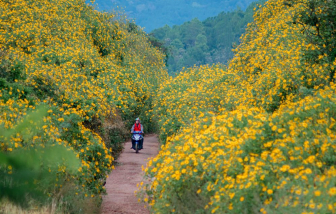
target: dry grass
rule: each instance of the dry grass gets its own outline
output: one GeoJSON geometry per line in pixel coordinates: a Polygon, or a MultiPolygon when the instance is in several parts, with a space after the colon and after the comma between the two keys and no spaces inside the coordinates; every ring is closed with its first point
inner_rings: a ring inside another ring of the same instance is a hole
{"type": "Polygon", "coordinates": [[[56,207],[57,207],[56,203],[53,202],[51,205],[42,207],[32,205],[27,208],[26,209],[12,203],[7,200],[2,200],[0,203],[0,213],[3,214],[56,214],[56,207]]]}
{"type": "MultiPolygon", "coordinates": [[[[105,122],[104,120],[103,126],[105,130],[120,130],[120,132],[122,135],[126,135],[129,133],[125,126],[124,122],[120,115],[121,115],[120,112],[111,112],[110,115],[105,118],[105,122]]],[[[110,137],[105,135],[104,138],[108,138],[110,137]]]]}
{"type": "Polygon", "coordinates": [[[115,159],[116,160],[122,151],[123,149],[123,143],[127,138],[129,135],[129,131],[126,127],[125,124],[122,119],[119,112],[116,112],[115,114],[111,112],[109,116],[105,118],[105,119],[102,125],[104,131],[101,135],[105,143],[108,148],[112,148],[112,154],[115,159]]]}

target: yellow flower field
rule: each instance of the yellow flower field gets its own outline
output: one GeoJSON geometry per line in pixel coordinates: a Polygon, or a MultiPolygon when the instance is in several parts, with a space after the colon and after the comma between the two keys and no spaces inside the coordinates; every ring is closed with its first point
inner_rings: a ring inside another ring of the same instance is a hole
{"type": "MultiPolygon", "coordinates": [[[[113,160],[121,150],[123,142],[135,117],[140,117],[147,133],[158,128],[162,145],[160,153],[150,161],[144,170],[148,181],[141,183],[139,191],[154,213],[335,213],[336,205],[336,148],[335,144],[336,136],[335,118],[336,112],[335,56],[333,38],[336,33],[324,31],[327,25],[320,17],[328,18],[326,13],[336,8],[332,1],[302,0],[270,0],[256,10],[253,23],[249,24],[240,44],[235,51],[235,56],[228,65],[207,65],[185,69],[175,77],[169,77],[165,69],[163,54],[151,45],[145,33],[127,20],[119,20],[114,14],[97,12],[83,0],[0,0],[0,127],[9,131],[27,115],[42,105],[47,107],[48,114],[41,125],[32,123],[31,130],[26,130],[26,137],[16,134],[8,139],[0,132],[0,150],[8,154],[20,149],[36,149],[57,145],[61,145],[75,152],[81,163],[76,173],[72,173],[61,163],[56,171],[48,171],[57,175],[57,186],[45,188],[45,193],[50,199],[63,200],[63,212],[92,212],[80,206],[98,203],[104,191],[103,182],[113,168],[113,160]]],[[[3,170],[8,174],[15,173],[10,165],[3,170]]]]}
{"type": "MultiPolygon", "coordinates": [[[[135,117],[142,116],[149,130],[151,124],[148,112],[152,95],[161,82],[167,79],[167,73],[164,69],[164,57],[159,50],[151,46],[144,32],[137,28],[131,29],[129,21],[120,21],[112,14],[98,12],[92,7],[86,4],[84,0],[39,1],[31,0],[0,0],[0,125],[9,130],[29,112],[42,104],[49,106],[48,115],[44,120],[44,127],[38,127],[38,132],[30,140],[35,148],[59,144],[75,151],[82,164],[77,174],[68,174],[67,169],[60,165],[56,173],[61,182],[69,183],[74,187],[73,191],[74,201],[90,196],[95,197],[100,196],[104,191],[103,182],[113,168],[113,155],[117,155],[122,149],[122,143],[127,135],[129,125],[135,117]]],[[[18,148],[27,148],[27,144],[19,134],[14,138],[4,141],[0,140],[0,150],[6,152],[11,152],[18,148]]],[[[73,206],[65,194],[60,196],[61,187],[56,187],[46,192],[52,197],[65,198],[69,206],[73,206]]]]}
{"type": "MultiPolygon", "coordinates": [[[[257,10],[253,22],[249,25],[241,43],[235,51],[235,56],[226,68],[224,65],[204,66],[187,69],[162,86],[155,100],[153,117],[157,119],[160,129],[160,139],[163,144],[159,155],[150,161],[145,171],[146,177],[152,180],[149,185],[142,185],[139,191],[149,203],[153,213],[335,213],[336,193],[335,189],[336,173],[334,164],[336,152],[335,140],[336,86],[333,81],[336,62],[334,58],[310,40],[309,35],[303,33],[303,28],[313,31],[317,28],[295,24],[295,17],[302,17],[311,1],[300,1],[270,0],[257,10]],[[308,58],[316,49],[320,52],[315,61],[308,58]]],[[[323,14],[322,8],[316,14],[323,14]]]]}

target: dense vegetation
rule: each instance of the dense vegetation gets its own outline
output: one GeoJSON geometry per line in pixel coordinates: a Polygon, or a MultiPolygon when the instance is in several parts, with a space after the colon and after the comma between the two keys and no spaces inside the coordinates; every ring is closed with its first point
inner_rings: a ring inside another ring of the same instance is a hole
{"type": "Polygon", "coordinates": [[[187,69],[163,84],[156,97],[154,107],[154,115],[158,120],[160,128],[160,138],[163,144],[159,155],[151,160],[145,170],[148,180],[143,183],[138,194],[145,193],[144,201],[148,201],[154,213],[336,213],[336,172],[335,168],[336,154],[336,134],[335,33],[336,2],[325,0],[270,0],[256,12],[253,23],[249,24],[240,44],[235,51],[235,55],[228,65],[203,66],[187,69]]]}
{"type": "MultiPolygon", "coordinates": [[[[93,213],[97,211],[101,195],[104,191],[103,182],[113,167],[113,159],[121,149],[121,143],[127,130],[136,116],[140,116],[148,132],[153,131],[158,124],[162,145],[160,153],[150,161],[145,171],[147,180],[140,184],[139,194],[144,194],[144,199],[156,213],[335,213],[336,207],[336,133],[335,34],[336,2],[327,0],[270,0],[257,10],[252,23],[248,25],[234,56],[227,66],[220,64],[210,66],[206,65],[185,69],[174,78],[168,76],[164,68],[164,55],[152,46],[146,35],[136,25],[116,20],[114,15],[95,11],[82,0],[11,0],[0,0],[0,176],[0,197],[15,202],[23,199],[22,205],[36,207],[36,202],[24,201],[31,198],[43,202],[57,203],[58,212],[79,213],[93,213]],[[33,189],[28,197],[22,197],[23,191],[33,189]]],[[[0,200],[0,211],[8,203],[0,200]]]]}
{"type": "MultiPolygon", "coordinates": [[[[170,73],[174,73],[179,72],[183,68],[208,64],[214,64],[219,63],[226,64],[228,60],[232,59],[233,55],[233,44],[239,44],[241,35],[245,32],[246,25],[253,21],[254,7],[255,9],[258,3],[252,3],[246,10],[245,12],[241,10],[236,10],[232,12],[221,12],[218,16],[206,19],[202,22],[197,19],[194,19],[179,26],[173,26],[172,28],[167,25],[166,26],[152,31],[150,35],[162,42],[164,46],[168,49],[167,53],[168,55],[167,66],[170,73]]],[[[265,1],[259,1],[258,4],[260,4],[265,1]]]]}
{"type": "MultiPolygon", "coordinates": [[[[0,198],[5,197],[15,202],[21,197],[22,204],[31,204],[30,198],[36,199],[32,193],[26,197],[23,192],[33,185],[38,187],[44,198],[58,206],[60,212],[79,213],[93,213],[99,209],[100,196],[104,191],[104,181],[113,167],[113,160],[121,150],[123,142],[135,117],[139,116],[145,124],[146,132],[150,132],[154,128],[148,116],[148,111],[151,107],[152,94],[168,75],[164,69],[164,56],[148,42],[147,36],[135,26],[116,20],[113,14],[101,13],[86,4],[84,0],[45,0],[41,1],[29,0],[0,1],[0,152],[0,173],[1,177],[0,182],[0,198]],[[69,149],[79,159],[80,167],[66,163],[66,158],[70,159],[71,155],[66,155],[69,149]],[[42,115],[42,120],[25,119],[25,115],[42,115]],[[40,114],[36,109],[42,105],[45,110],[40,114]],[[46,179],[46,172],[51,174],[54,180],[46,179]],[[56,148],[59,146],[66,149],[65,151],[56,148]],[[52,151],[58,153],[53,155],[52,151]]],[[[0,200],[0,207],[4,206],[0,200]]]]}
{"type": "Polygon", "coordinates": [[[142,27],[144,27],[146,32],[149,32],[157,28],[159,28],[167,24],[170,26],[179,25],[194,18],[197,18],[203,20],[209,17],[215,16],[223,11],[231,11],[240,8],[245,10],[249,4],[256,0],[228,0],[224,1],[220,0],[196,0],[192,1],[182,0],[171,0],[167,1],[163,0],[124,0],[116,0],[112,1],[98,0],[94,3],[98,5],[98,9],[107,11],[114,10],[118,7],[123,8],[128,16],[135,19],[136,23],[142,27]]]}

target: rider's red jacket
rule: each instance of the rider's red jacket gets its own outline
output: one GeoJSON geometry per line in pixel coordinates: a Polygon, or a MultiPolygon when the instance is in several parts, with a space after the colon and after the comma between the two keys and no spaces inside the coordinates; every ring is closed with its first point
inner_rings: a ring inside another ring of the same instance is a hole
{"type": "Polygon", "coordinates": [[[140,123],[138,124],[135,123],[133,126],[131,131],[133,132],[134,131],[139,131],[143,132],[143,127],[140,123]]]}

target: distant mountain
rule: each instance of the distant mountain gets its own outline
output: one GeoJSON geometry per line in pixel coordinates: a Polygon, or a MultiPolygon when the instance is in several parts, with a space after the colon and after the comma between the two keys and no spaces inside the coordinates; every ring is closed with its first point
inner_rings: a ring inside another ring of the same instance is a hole
{"type": "Polygon", "coordinates": [[[162,43],[168,53],[168,57],[167,66],[170,74],[180,71],[184,67],[191,67],[194,65],[211,64],[220,63],[225,64],[234,56],[232,51],[234,43],[239,44],[241,35],[245,32],[246,25],[253,21],[254,8],[259,4],[263,4],[266,0],[261,0],[257,2],[254,2],[244,11],[240,9],[230,12],[223,12],[216,16],[207,19],[203,21],[196,19],[186,22],[181,25],[176,25],[172,27],[167,25],[161,28],[152,31],[149,35],[157,39],[157,43],[162,43]]]}
{"type": "Polygon", "coordinates": [[[179,25],[194,18],[198,18],[199,20],[203,20],[209,17],[215,16],[224,11],[232,11],[238,8],[245,10],[249,4],[256,0],[96,0],[97,9],[103,11],[110,11],[118,8],[123,8],[128,16],[130,18],[135,19],[137,25],[144,27],[146,32],[150,32],[154,29],[167,25],[171,26],[175,25],[179,25]]]}

